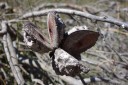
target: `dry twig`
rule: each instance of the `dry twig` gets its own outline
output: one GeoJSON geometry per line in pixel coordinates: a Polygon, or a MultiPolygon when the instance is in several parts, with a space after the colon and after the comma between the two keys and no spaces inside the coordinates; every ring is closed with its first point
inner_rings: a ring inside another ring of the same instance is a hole
{"type": "MultiPolygon", "coordinates": [[[[12,42],[9,34],[7,33],[8,34],[4,34],[3,39],[4,50],[7,57],[7,59],[11,68],[12,71],[16,80],[19,85],[23,85],[24,84],[24,80],[20,71],[19,66],[18,68],[18,63],[16,55],[13,47],[11,42],[12,42]]],[[[6,25],[1,25],[3,26],[2,29],[6,29],[5,28],[7,29],[7,25],[5,24],[6,22],[1,23],[6,25]]]]}
{"type": "Polygon", "coordinates": [[[92,15],[88,13],[75,10],[69,9],[60,8],[57,8],[53,9],[47,9],[39,11],[35,11],[29,12],[25,14],[21,17],[20,18],[20,19],[24,19],[34,17],[46,15],[47,13],[51,11],[55,11],[60,13],[69,14],[75,15],[87,18],[93,20],[99,21],[106,22],[117,25],[127,30],[128,30],[128,23],[123,22],[113,18],[111,18],[104,16],[98,16],[92,15]]]}

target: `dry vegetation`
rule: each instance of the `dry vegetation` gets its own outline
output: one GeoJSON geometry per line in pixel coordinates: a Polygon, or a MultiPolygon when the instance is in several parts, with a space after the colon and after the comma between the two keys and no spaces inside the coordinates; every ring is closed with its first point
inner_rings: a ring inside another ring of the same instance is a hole
{"type": "Polygon", "coordinates": [[[4,0],[0,2],[0,21],[1,25],[0,36],[1,36],[0,41],[0,85],[18,85],[16,84],[23,85],[127,85],[128,83],[128,25],[128,0],[4,0]],[[23,36],[22,32],[23,22],[30,21],[42,28],[44,34],[47,36],[46,14],[50,11],[55,11],[59,13],[63,20],[66,25],[66,31],[67,31],[75,26],[82,26],[86,25],[90,30],[99,32],[100,34],[99,38],[95,45],[91,48],[81,54],[81,60],[85,62],[83,63],[91,70],[87,73],[82,73],[74,77],[57,75],[53,69],[51,61],[52,61],[48,54],[41,54],[30,49],[26,45],[23,41],[23,36]]]}

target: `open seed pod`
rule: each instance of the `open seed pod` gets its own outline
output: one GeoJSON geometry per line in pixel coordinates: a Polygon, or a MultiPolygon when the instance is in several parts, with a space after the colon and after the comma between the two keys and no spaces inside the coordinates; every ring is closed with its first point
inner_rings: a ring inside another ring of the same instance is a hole
{"type": "MultiPolygon", "coordinates": [[[[84,52],[85,51],[95,45],[96,41],[98,40],[99,34],[100,33],[92,31],[85,29],[79,29],[72,32],[70,30],[69,33],[66,34],[68,34],[64,41],[63,40],[62,49],[63,49],[67,52],[72,55],[78,59],[81,59],[79,57],[80,53],[84,52]]],[[[79,28],[78,26],[77,28],[79,28]]]]}
{"type": "Polygon", "coordinates": [[[64,38],[65,28],[65,24],[64,23],[57,13],[53,12],[49,12],[47,18],[47,22],[48,32],[50,39],[51,45],[53,48],[57,48],[60,44],[63,38],[64,38]]]}
{"type": "Polygon", "coordinates": [[[23,31],[24,41],[28,47],[37,52],[41,51],[39,52],[44,53],[49,51],[53,49],[51,48],[49,43],[47,39],[40,30],[39,27],[38,27],[32,23],[28,22],[26,22],[23,27],[23,31]]]}

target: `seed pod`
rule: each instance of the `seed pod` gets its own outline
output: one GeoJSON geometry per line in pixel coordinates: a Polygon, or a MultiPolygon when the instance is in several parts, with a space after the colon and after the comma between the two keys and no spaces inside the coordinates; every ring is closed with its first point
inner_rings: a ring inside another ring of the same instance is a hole
{"type": "Polygon", "coordinates": [[[86,30],[80,30],[76,31],[67,36],[62,45],[62,49],[63,49],[75,57],[76,57],[81,53],[85,51],[95,45],[96,42],[99,36],[99,33],[97,32],[86,30]]]}
{"type": "Polygon", "coordinates": [[[65,29],[65,24],[64,23],[57,13],[53,12],[49,12],[47,18],[47,23],[48,31],[50,39],[51,45],[53,48],[57,48],[60,44],[64,36],[65,31],[64,27],[65,29]]]}
{"type": "Polygon", "coordinates": [[[40,30],[39,27],[38,27],[32,23],[28,22],[26,23],[25,23],[23,27],[24,39],[25,42],[29,48],[32,48],[32,50],[37,51],[41,51],[43,54],[43,52],[47,52],[51,50],[53,48],[51,48],[49,43],[47,39],[40,30]]]}

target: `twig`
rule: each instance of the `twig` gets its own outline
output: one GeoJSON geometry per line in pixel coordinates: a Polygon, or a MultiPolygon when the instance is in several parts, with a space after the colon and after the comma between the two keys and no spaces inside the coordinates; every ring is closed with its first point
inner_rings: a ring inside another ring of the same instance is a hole
{"type": "MultiPolygon", "coordinates": [[[[11,66],[11,69],[18,84],[19,85],[23,85],[24,84],[24,80],[20,71],[19,67],[17,66],[18,64],[14,49],[11,42],[12,42],[9,34],[5,34],[3,37],[3,42],[5,54],[6,54],[7,58],[8,61],[10,66],[11,66]],[[8,48],[9,46],[9,50],[8,48]],[[11,58],[11,56],[12,56],[12,57],[11,58]]],[[[7,28],[7,26],[6,25],[2,25],[2,29],[7,28]]]]}
{"type": "Polygon", "coordinates": [[[44,8],[54,7],[56,8],[60,7],[61,8],[67,7],[65,8],[70,8],[82,11],[86,10],[85,9],[83,6],[75,5],[75,4],[61,3],[44,3],[40,5],[33,9],[34,10],[40,10],[44,8]]]}
{"type": "Polygon", "coordinates": [[[0,35],[4,35],[7,31],[7,27],[6,26],[7,22],[6,21],[2,21],[4,22],[1,22],[2,30],[0,31],[0,35]]]}
{"type": "Polygon", "coordinates": [[[0,69],[3,74],[5,78],[5,80],[8,80],[9,78],[3,68],[0,69]]]}
{"type": "MultiPolygon", "coordinates": [[[[91,54],[97,53],[108,54],[112,55],[115,54],[113,55],[117,54],[115,52],[111,52],[98,50],[88,50],[85,52],[90,54],[91,52],[91,54]]],[[[118,52],[119,55],[124,55],[128,55],[128,53],[126,52],[118,52]]],[[[95,55],[96,55],[97,54],[95,54],[95,55]]],[[[127,57],[128,56],[126,56],[126,57],[127,57]]]]}
{"type": "Polygon", "coordinates": [[[38,9],[38,11],[46,8],[68,8],[77,10],[85,12],[85,11],[91,13],[92,14],[96,14],[101,12],[102,11],[104,10],[98,10],[100,9],[93,8],[90,6],[85,5],[81,6],[75,4],[71,4],[70,2],[70,4],[66,3],[44,3],[34,8],[33,10],[37,11],[38,9]]]}
{"type": "MultiPolygon", "coordinates": [[[[90,78],[86,78],[85,77],[84,82],[88,84],[89,83],[94,82],[98,82],[103,81],[107,83],[118,84],[119,84],[121,83],[115,80],[111,80],[107,78],[102,78],[98,77],[100,78],[96,77],[92,77],[90,78]]],[[[82,85],[84,84],[80,81],[82,80],[78,80],[68,76],[61,76],[60,78],[67,82],[69,83],[67,84],[74,85],[82,85]]]]}
{"type": "MultiPolygon", "coordinates": [[[[3,77],[0,77],[0,81],[2,82],[2,85],[6,85],[5,81],[1,78],[3,77]]],[[[1,84],[1,83],[0,82],[0,84],[1,84]]]]}
{"type": "Polygon", "coordinates": [[[7,42],[10,53],[11,57],[10,58],[14,67],[12,71],[14,72],[15,79],[17,75],[17,81],[19,78],[19,82],[16,82],[20,85],[23,85],[25,82],[20,71],[20,69],[18,65],[18,61],[16,55],[16,53],[12,44],[11,38],[8,32],[7,35],[7,42]]]}
{"type": "Polygon", "coordinates": [[[44,84],[41,80],[37,79],[33,79],[31,80],[40,84],[40,85],[44,85],[44,84]]]}
{"type": "Polygon", "coordinates": [[[17,82],[19,85],[23,85],[24,82],[20,80],[17,74],[17,72],[15,72],[16,70],[14,65],[11,59],[11,57],[8,49],[7,42],[6,37],[7,39],[7,35],[4,35],[3,38],[3,42],[4,48],[7,58],[8,61],[11,67],[11,69],[17,82]]]}
{"type": "Polygon", "coordinates": [[[85,78],[84,80],[86,83],[95,82],[103,81],[107,83],[118,84],[119,84],[121,83],[115,80],[112,80],[108,78],[96,77],[92,77],[90,78],[85,78]]]}
{"type": "Polygon", "coordinates": [[[114,24],[119,26],[123,28],[128,31],[128,23],[123,22],[113,18],[111,18],[104,16],[97,16],[90,14],[86,12],[79,11],[70,9],[58,8],[54,8],[56,9],[47,9],[39,11],[37,11],[29,12],[25,14],[21,17],[20,18],[20,19],[24,19],[32,17],[42,16],[47,14],[47,13],[51,11],[55,11],[61,13],[69,14],[76,15],[87,18],[93,20],[106,22],[114,24]]]}

